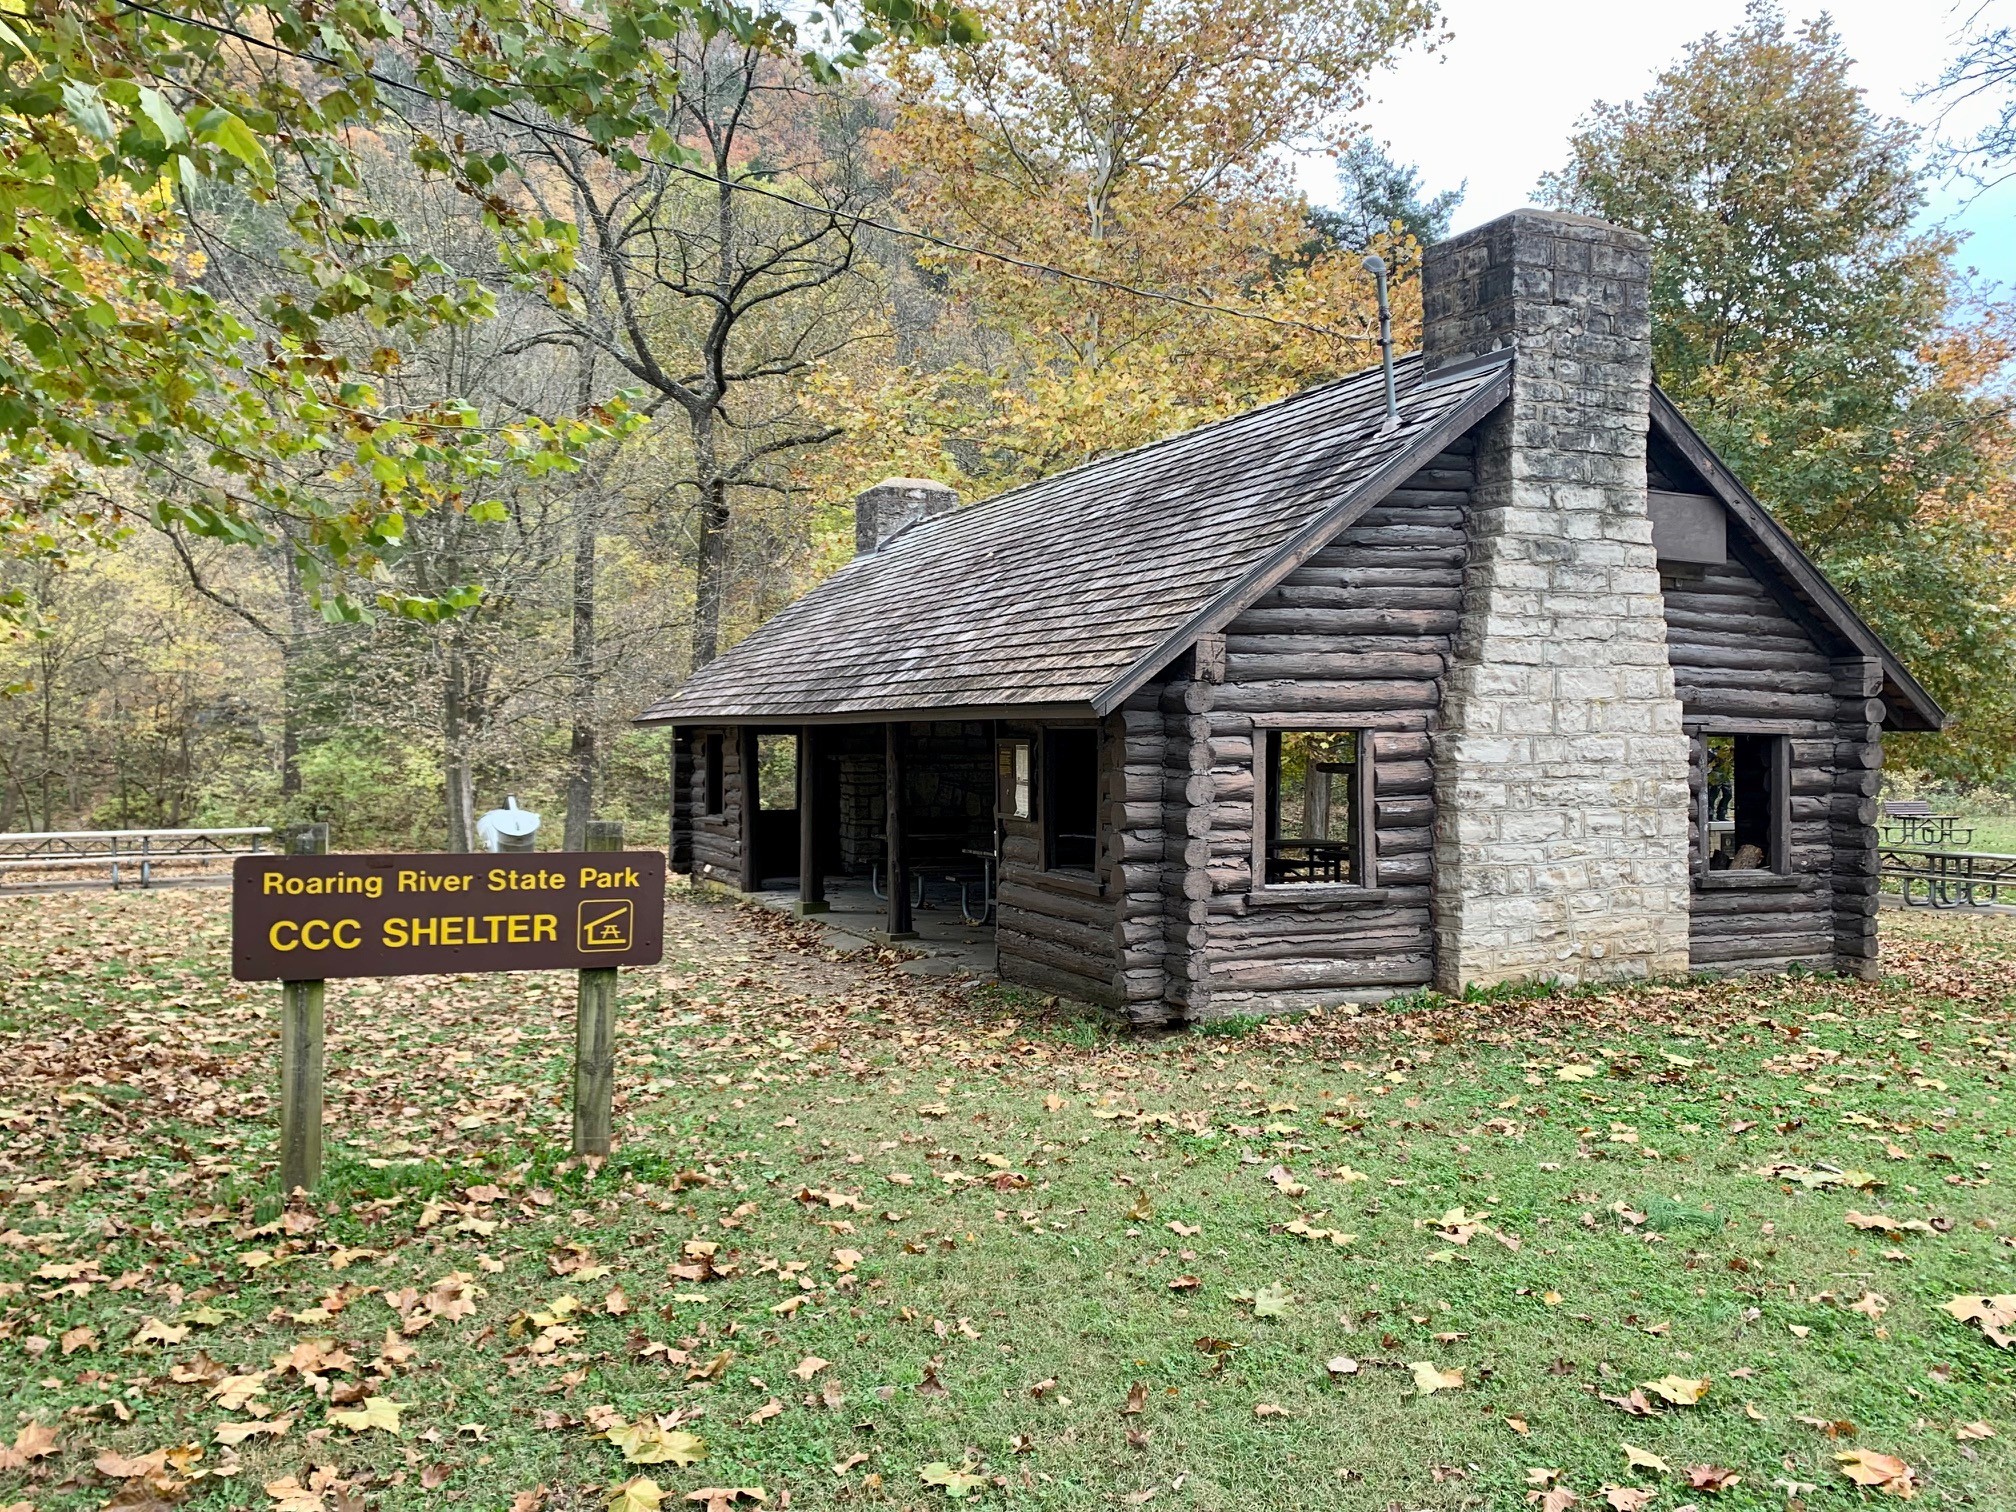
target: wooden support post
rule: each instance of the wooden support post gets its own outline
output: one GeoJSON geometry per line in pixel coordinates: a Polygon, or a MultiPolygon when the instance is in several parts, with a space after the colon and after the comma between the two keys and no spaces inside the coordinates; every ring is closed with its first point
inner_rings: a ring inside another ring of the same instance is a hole
{"type": "MultiPolygon", "coordinates": [[[[573,1113],[573,1152],[578,1155],[606,1156],[611,1152],[613,1123],[614,1044],[618,971],[613,968],[582,968],[578,973],[577,1008],[577,1037],[573,1113]]],[[[623,828],[620,821],[589,821],[586,826],[585,850],[615,852],[623,849],[623,828]]]]}
{"type": "MultiPolygon", "coordinates": [[[[313,1191],[319,1183],[322,1163],[322,1130],[324,1103],[324,983],[321,979],[282,982],[281,1187],[284,1196],[298,1189],[313,1191]]],[[[286,836],[285,851],[292,855],[327,855],[329,848],[329,827],[325,822],[295,826],[286,836]]]]}
{"type": "Polygon", "coordinates": [[[799,898],[795,911],[800,916],[829,912],[819,860],[819,828],[822,817],[818,805],[819,789],[815,726],[806,725],[799,730],[797,755],[799,839],[799,898]]]}
{"type": "Polygon", "coordinates": [[[739,889],[746,894],[761,889],[762,880],[758,847],[760,796],[760,739],[754,728],[745,726],[732,732],[738,744],[740,780],[739,811],[739,889]]]}
{"type": "Polygon", "coordinates": [[[900,725],[892,721],[885,726],[885,826],[887,911],[884,938],[893,942],[918,938],[913,926],[909,871],[904,834],[905,821],[904,776],[900,745],[900,725]]]}

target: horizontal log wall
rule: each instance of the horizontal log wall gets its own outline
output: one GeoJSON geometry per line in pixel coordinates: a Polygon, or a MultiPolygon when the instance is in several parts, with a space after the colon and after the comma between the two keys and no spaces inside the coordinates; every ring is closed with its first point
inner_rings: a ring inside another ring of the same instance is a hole
{"type": "Polygon", "coordinates": [[[1165,691],[1165,893],[1174,909],[1164,938],[1179,992],[1193,1018],[1278,1012],[1379,999],[1424,986],[1433,979],[1430,862],[1433,822],[1431,742],[1460,609],[1473,450],[1467,439],[1435,459],[1232,623],[1225,635],[1222,677],[1165,691]],[[1374,732],[1375,888],[1356,898],[1253,889],[1255,717],[1298,715],[1350,721],[1374,732]]]}
{"type": "MultiPolygon", "coordinates": [[[[1758,887],[1727,887],[1697,878],[1692,901],[1690,957],[1694,969],[1713,972],[1836,968],[1836,932],[1852,928],[1836,909],[1836,822],[1843,727],[1836,660],[1739,560],[1695,569],[1662,568],[1669,655],[1685,719],[1693,729],[1757,721],[1789,738],[1791,777],[1789,856],[1793,887],[1778,878],[1758,887]]],[[[1696,740],[1690,770],[1692,854],[1700,866],[1704,747],[1696,740]]]]}
{"type": "Polygon", "coordinates": [[[1109,720],[1101,730],[1100,751],[1101,848],[1093,873],[1055,872],[1045,870],[1042,821],[1044,759],[1040,726],[1004,724],[998,728],[1001,739],[1027,739],[1034,742],[1035,814],[1029,821],[1004,818],[996,914],[997,971],[1002,980],[1081,1001],[1112,1007],[1122,1006],[1113,865],[1120,838],[1115,832],[1113,816],[1125,802],[1118,720],[1109,720]]]}
{"type": "Polygon", "coordinates": [[[1830,808],[1833,844],[1832,875],[1835,970],[1867,979],[1878,975],[1879,843],[1877,798],[1882,760],[1881,734],[1883,706],[1879,698],[1883,679],[1881,663],[1875,658],[1847,654],[1834,663],[1838,723],[1834,753],[1835,779],[1830,808]]]}
{"type": "Polygon", "coordinates": [[[742,807],[745,798],[741,745],[746,733],[736,727],[720,731],[724,771],[722,781],[723,806],[721,815],[705,814],[707,736],[715,732],[696,728],[692,733],[693,760],[688,781],[693,819],[692,844],[693,876],[698,879],[737,889],[743,886],[742,807]]]}
{"type": "Polygon", "coordinates": [[[693,838],[699,798],[695,785],[694,739],[690,729],[676,727],[669,731],[668,748],[669,815],[668,866],[673,874],[691,874],[693,870],[693,838]]]}

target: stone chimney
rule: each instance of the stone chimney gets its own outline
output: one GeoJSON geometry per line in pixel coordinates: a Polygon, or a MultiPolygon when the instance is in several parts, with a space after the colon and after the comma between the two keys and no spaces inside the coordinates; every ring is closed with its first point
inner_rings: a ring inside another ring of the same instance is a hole
{"type": "Polygon", "coordinates": [[[1689,891],[1687,750],[1665,644],[1665,624],[1647,507],[1645,456],[1650,382],[1649,245],[1640,235],[1588,218],[1527,208],[1428,249],[1423,266],[1424,364],[1430,370],[1509,348],[1515,358],[1510,398],[1482,428],[1463,606],[1436,745],[1435,923],[1438,986],[1447,991],[1510,980],[1677,976],[1688,970],[1689,891]]]}
{"type": "Polygon", "coordinates": [[[959,506],[958,492],[937,481],[891,477],[862,492],[856,499],[856,557],[875,553],[899,533],[917,523],[950,513],[959,506]]]}

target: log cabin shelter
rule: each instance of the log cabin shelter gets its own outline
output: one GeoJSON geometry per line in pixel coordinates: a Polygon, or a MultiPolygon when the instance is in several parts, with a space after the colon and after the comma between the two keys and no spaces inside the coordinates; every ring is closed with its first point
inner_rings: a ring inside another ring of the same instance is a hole
{"type": "Polygon", "coordinates": [[[640,717],[672,728],[672,864],[729,889],[795,888],[811,912],[836,888],[871,889],[892,938],[911,934],[919,906],[988,919],[1002,980],[1111,1007],[1144,1025],[1311,1008],[1522,979],[1578,981],[1801,967],[1869,975],[1877,958],[1876,800],[1883,730],[1937,730],[1940,708],[1650,380],[1648,244],[1600,220],[1526,209],[1430,248],[1423,259],[1423,350],[1395,362],[1392,412],[1380,367],[964,507],[943,484],[893,479],[857,501],[857,557],[640,717]]]}

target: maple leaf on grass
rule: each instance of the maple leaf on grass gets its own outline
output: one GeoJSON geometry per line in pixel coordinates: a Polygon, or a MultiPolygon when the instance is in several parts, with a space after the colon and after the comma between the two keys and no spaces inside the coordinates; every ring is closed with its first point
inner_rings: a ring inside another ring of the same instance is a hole
{"type": "Polygon", "coordinates": [[[58,1449],[59,1439],[55,1427],[32,1419],[20,1427],[11,1450],[0,1450],[0,1469],[19,1469],[34,1460],[52,1455],[58,1449]]]}
{"type": "Polygon", "coordinates": [[[366,1397],[359,1409],[352,1411],[331,1411],[328,1416],[332,1422],[358,1433],[376,1430],[399,1436],[400,1432],[399,1413],[408,1405],[383,1396],[366,1397]]]}
{"type": "Polygon", "coordinates": [[[277,1439],[285,1436],[295,1421],[292,1416],[243,1422],[226,1422],[218,1424],[214,1431],[216,1442],[234,1447],[254,1437],[263,1436],[277,1439]]]}
{"type": "Polygon", "coordinates": [[[1671,1473],[1671,1465],[1657,1454],[1623,1441],[1621,1447],[1631,1468],[1649,1470],[1660,1474],[1671,1473]]]}
{"type": "Polygon", "coordinates": [[[665,1494],[655,1481],[647,1477],[637,1477],[622,1483],[615,1488],[607,1504],[610,1512],[658,1512],[665,1494]]]}
{"type": "Polygon", "coordinates": [[[1424,1395],[1439,1391],[1460,1389],[1466,1384],[1461,1370],[1442,1370],[1431,1362],[1423,1360],[1409,1363],[1417,1391],[1424,1395]]]}
{"type": "Polygon", "coordinates": [[[288,1476],[264,1483],[263,1489],[275,1504],[270,1512],[324,1512],[324,1504],[320,1493],[301,1485],[297,1476],[288,1476]]]}
{"type": "Polygon", "coordinates": [[[1658,1494],[1654,1488],[1612,1486],[1605,1485],[1601,1492],[1606,1506],[1614,1512],[1644,1512],[1651,1507],[1658,1494]]]}
{"type": "Polygon", "coordinates": [[[648,1420],[611,1427],[603,1436],[619,1448],[626,1462],[636,1464],[672,1463],[681,1467],[689,1466],[705,1456],[705,1442],[697,1436],[680,1430],[667,1430],[648,1420]]]}
{"type": "Polygon", "coordinates": [[[1277,1317],[1285,1315],[1292,1296],[1286,1288],[1278,1283],[1270,1283],[1257,1289],[1252,1296],[1251,1303],[1255,1317],[1277,1317]]]}
{"type": "Polygon", "coordinates": [[[1844,1475],[1855,1484],[1873,1489],[1882,1494],[1908,1499],[1916,1495],[1918,1488],[1913,1467],[1897,1457],[1863,1449],[1853,1449],[1837,1452],[1835,1457],[1844,1475]]]}
{"type": "Polygon", "coordinates": [[[1640,1383],[1643,1390],[1648,1391],[1673,1405],[1688,1406],[1698,1404],[1709,1390],[1712,1381],[1707,1378],[1686,1378],[1669,1374],[1656,1380],[1640,1383]]]}
{"type": "Polygon", "coordinates": [[[744,1501],[760,1505],[768,1499],[762,1486],[744,1486],[740,1487],[704,1487],[686,1494],[686,1502],[703,1504],[703,1512],[731,1512],[744,1501]]]}
{"type": "Polygon", "coordinates": [[[2016,1323],[2016,1294],[1977,1295],[1970,1294],[1952,1297],[1942,1308],[1961,1322],[1974,1322],[1989,1340],[2004,1349],[2016,1348],[2016,1336],[2008,1332],[2016,1323]]]}
{"type": "Polygon", "coordinates": [[[920,1477],[926,1485],[943,1489],[949,1498],[962,1498],[986,1485],[986,1477],[975,1473],[970,1461],[956,1468],[945,1461],[935,1461],[920,1467],[920,1477]]]}
{"type": "Polygon", "coordinates": [[[106,1451],[98,1455],[93,1463],[93,1468],[102,1474],[114,1479],[134,1479],[160,1474],[166,1469],[167,1453],[166,1449],[158,1449],[145,1455],[131,1458],[115,1451],[106,1451]]]}
{"type": "Polygon", "coordinates": [[[1685,1472],[1690,1488],[1718,1494],[1732,1488],[1743,1479],[1739,1473],[1726,1467],[1702,1464],[1687,1467],[1685,1472]]]}

